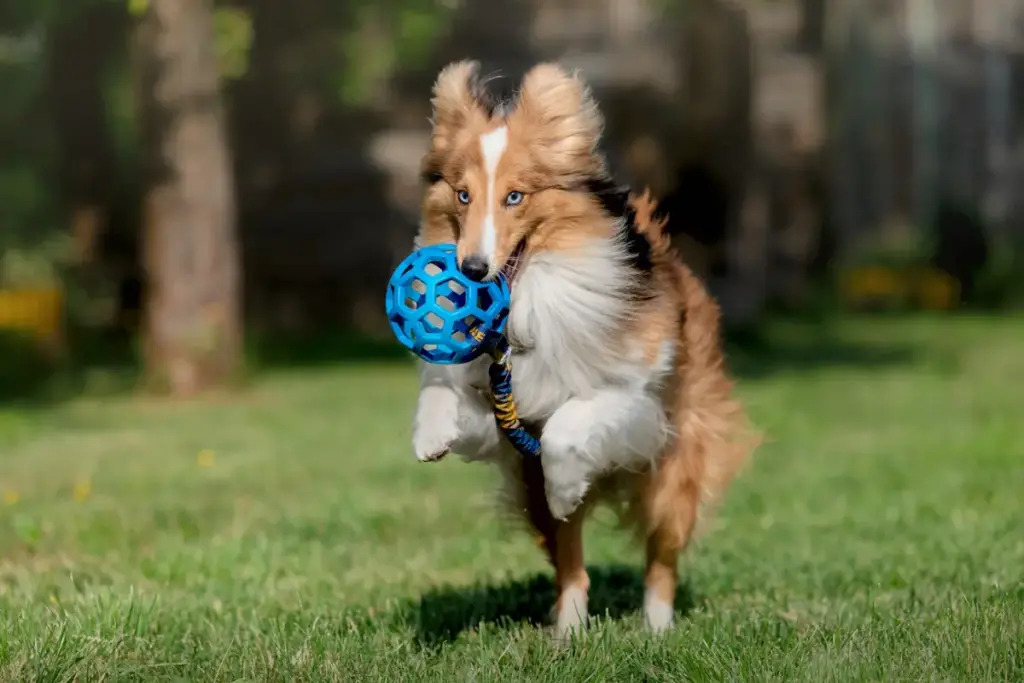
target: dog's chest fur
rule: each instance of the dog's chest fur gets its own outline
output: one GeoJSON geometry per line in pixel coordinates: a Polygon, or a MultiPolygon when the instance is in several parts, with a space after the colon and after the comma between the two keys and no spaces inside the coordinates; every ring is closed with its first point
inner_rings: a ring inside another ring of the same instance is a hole
{"type": "Polygon", "coordinates": [[[515,281],[507,333],[512,347],[512,382],[519,416],[526,422],[543,423],[564,403],[574,397],[588,397],[601,388],[613,385],[647,385],[659,369],[644,364],[642,350],[624,332],[636,305],[630,296],[635,274],[627,265],[622,247],[617,241],[603,239],[571,253],[540,253],[532,256],[515,281]]]}

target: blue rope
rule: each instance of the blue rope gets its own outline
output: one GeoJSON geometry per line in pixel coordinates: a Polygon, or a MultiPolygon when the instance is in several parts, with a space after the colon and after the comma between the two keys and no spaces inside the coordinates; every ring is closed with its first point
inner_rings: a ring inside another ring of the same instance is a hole
{"type": "Polygon", "coordinates": [[[518,417],[512,390],[512,378],[509,345],[505,336],[499,335],[489,345],[488,351],[494,360],[489,367],[489,376],[495,417],[500,428],[512,445],[524,456],[540,457],[540,442],[523,425],[518,417]]]}

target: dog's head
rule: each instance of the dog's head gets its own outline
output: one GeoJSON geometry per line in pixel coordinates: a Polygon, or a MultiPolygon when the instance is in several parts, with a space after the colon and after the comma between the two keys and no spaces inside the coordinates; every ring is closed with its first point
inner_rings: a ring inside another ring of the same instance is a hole
{"type": "Polygon", "coordinates": [[[424,242],[456,241],[460,267],[467,276],[479,280],[490,280],[503,270],[511,278],[525,251],[538,248],[563,249],[582,236],[580,230],[599,208],[590,192],[595,181],[607,181],[605,161],[597,149],[604,123],[593,97],[581,79],[552,64],[539,64],[526,74],[514,99],[500,102],[489,94],[476,62],[463,61],[442,69],[433,89],[433,128],[430,148],[425,157],[422,170],[427,187],[423,208],[422,238],[424,242]]]}

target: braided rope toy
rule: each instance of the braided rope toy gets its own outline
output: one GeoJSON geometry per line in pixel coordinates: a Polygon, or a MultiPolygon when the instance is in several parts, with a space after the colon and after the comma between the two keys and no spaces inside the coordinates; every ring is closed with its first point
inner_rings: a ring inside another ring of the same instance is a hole
{"type": "Polygon", "coordinates": [[[512,378],[509,343],[503,334],[493,336],[488,351],[493,359],[488,371],[493,404],[493,410],[499,427],[513,446],[523,455],[540,457],[540,442],[523,425],[518,417],[512,389],[512,378]]]}
{"type": "Polygon", "coordinates": [[[523,455],[540,456],[540,443],[522,424],[517,414],[512,388],[512,374],[509,342],[504,334],[511,301],[510,287],[502,275],[490,282],[480,283],[469,279],[459,271],[454,243],[421,247],[404,259],[394,271],[388,283],[385,306],[391,329],[401,344],[424,360],[438,364],[460,364],[472,361],[486,353],[492,358],[488,374],[494,415],[499,427],[513,446],[523,455]]]}

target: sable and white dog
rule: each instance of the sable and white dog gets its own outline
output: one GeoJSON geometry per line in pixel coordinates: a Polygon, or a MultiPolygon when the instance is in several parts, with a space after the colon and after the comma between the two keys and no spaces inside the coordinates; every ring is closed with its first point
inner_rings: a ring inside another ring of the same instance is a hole
{"type": "Polygon", "coordinates": [[[720,348],[718,307],[671,247],[649,196],[636,197],[613,185],[598,147],[604,121],[584,82],[555,65],[541,64],[527,72],[514,99],[499,102],[490,95],[474,61],[453,63],[440,72],[433,91],[433,134],[423,167],[426,186],[417,245],[455,242],[461,270],[481,282],[504,272],[512,284],[512,299],[507,335],[512,348],[513,386],[519,417],[541,439],[541,462],[518,455],[500,433],[487,398],[487,358],[460,366],[424,365],[413,438],[415,454],[420,461],[436,461],[452,451],[469,460],[495,463],[504,475],[506,501],[537,530],[557,575],[556,633],[563,637],[586,621],[589,581],[584,564],[581,522],[595,501],[615,502],[646,542],[645,613],[649,626],[659,632],[672,624],[678,556],[690,539],[700,508],[722,493],[757,441],[749,436],[742,406],[733,399],[720,348]]]}

